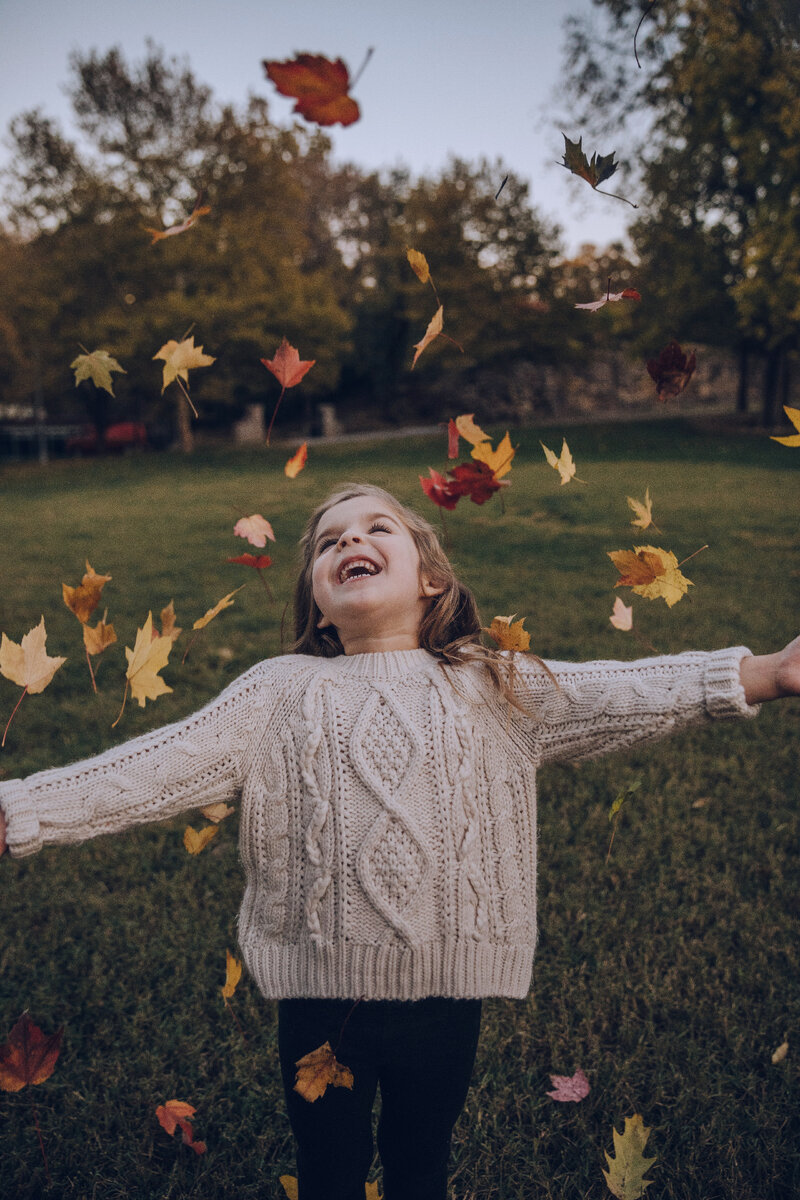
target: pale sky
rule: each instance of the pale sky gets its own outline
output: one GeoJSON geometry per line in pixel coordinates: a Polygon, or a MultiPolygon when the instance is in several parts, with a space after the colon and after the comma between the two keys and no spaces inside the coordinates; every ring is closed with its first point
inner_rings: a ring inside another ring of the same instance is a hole
{"type": "MultiPolygon", "coordinates": [[[[564,246],[572,254],[586,240],[601,246],[622,237],[632,211],[619,201],[601,196],[555,163],[563,154],[562,130],[575,139],[581,132],[562,123],[567,107],[561,76],[564,17],[591,11],[591,0],[325,0],[37,0],[0,0],[0,128],[4,141],[0,162],[8,160],[6,133],[10,117],[34,106],[59,119],[68,134],[70,110],[64,92],[70,51],[106,50],[120,44],[128,61],[142,59],[149,36],[169,54],[187,59],[199,81],[212,87],[216,100],[243,105],[249,92],[269,97],[272,118],[288,124],[293,101],[277,95],[260,67],[262,58],[288,59],[301,50],[344,59],[354,74],[371,45],[375,54],[353,92],[363,111],[360,121],[344,130],[335,126],[331,133],[337,158],[371,169],[405,163],[415,174],[439,171],[451,153],[470,160],[499,158],[530,183],[532,204],[546,217],[561,226],[564,246]]],[[[584,143],[584,150],[606,153],[617,147],[584,143]]]]}

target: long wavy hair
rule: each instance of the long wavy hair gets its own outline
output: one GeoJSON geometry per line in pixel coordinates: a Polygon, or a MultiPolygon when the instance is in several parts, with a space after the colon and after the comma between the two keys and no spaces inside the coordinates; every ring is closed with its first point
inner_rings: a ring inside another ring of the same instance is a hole
{"type": "Polygon", "coordinates": [[[314,599],[312,587],[313,554],[317,528],[323,515],[336,505],[348,500],[361,497],[373,498],[404,524],[411,534],[419,555],[420,574],[442,592],[430,598],[419,628],[418,644],[440,660],[444,667],[480,663],[485,667],[496,687],[513,703],[513,655],[505,656],[481,642],[482,629],[478,608],[472,592],[458,580],[431,524],[411,508],[406,507],[385,490],[373,485],[352,483],[344,485],[325,499],[310,516],[300,543],[301,567],[294,593],[294,619],[295,641],[291,648],[293,653],[333,658],[345,652],[334,626],[318,628],[321,612],[314,599]]]}

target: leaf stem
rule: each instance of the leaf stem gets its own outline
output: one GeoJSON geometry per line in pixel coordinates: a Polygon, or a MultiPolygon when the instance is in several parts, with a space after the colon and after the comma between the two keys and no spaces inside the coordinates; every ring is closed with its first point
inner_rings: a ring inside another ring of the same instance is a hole
{"type": "Polygon", "coordinates": [[[630,205],[633,209],[638,209],[639,206],[625,197],[617,194],[607,192],[595,186],[594,189],[598,194],[602,194],[609,197],[618,199],[630,205]]]}
{"type": "Polygon", "coordinates": [[[24,697],[28,690],[27,684],[26,685],[10,716],[5,728],[2,740],[0,743],[0,748],[4,747],[7,733],[12,720],[24,697]]]}
{"type": "Polygon", "coordinates": [[[678,565],[678,568],[682,566],[691,559],[701,552],[710,546],[706,544],[701,547],[690,555],[682,560],[678,565]]]}
{"type": "Polygon", "coordinates": [[[247,1036],[228,998],[225,996],[225,1004],[230,1012],[241,1035],[244,1041],[247,1042],[247,1036]]]}
{"type": "Polygon", "coordinates": [[[124,711],[129,687],[129,680],[126,678],[125,690],[124,690],[122,706],[119,715],[110,728],[115,728],[121,719],[124,711]]]}
{"type": "Polygon", "coordinates": [[[274,601],[274,597],[266,578],[263,572],[263,568],[257,568],[258,575],[266,591],[270,601],[274,601]]]}
{"type": "Polygon", "coordinates": [[[354,88],[358,81],[361,77],[374,52],[374,47],[369,47],[367,51],[364,59],[358,70],[349,85],[350,89],[354,88]]]}
{"type": "Polygon", "coordinates": [[[200,635],[203,630],[198,630],[190,640],[184,652],[183,656],[181,660],[181,665],[184,664],[187,656],[191,647],[200,635]]]}
{"type": "Polygon", "coordinates": [[[499,188],[494,197],[495,201],[497,200],[505,185],[509,177],[510,176],[506,175],[503,180],[499,188]]]}
{"type": "Polygon", "coordinates": [[[355,1009],[364,997],[359,997],[354,1003],[350,1009],[343,1023],[339,1033],[339,1038],[336,1046],[333,1052],[334,1058],[338,1052],[342,1039],[345,1028],[355,1009]]]}
{"type": "Polygon", "coordinates": [[[35,1126],[44,1163],[45,1171],[48,1187],[52,1187],[52,1180],[49,1171],[48,1162],[46,1154],[37,1111],[32,1092],[29,1092],[30,1101],[34,1118],[35,1126]]]}
{"type": "Polygon", "coordinates": [[[97,694],[97,689],[95,675],[92,667],[91,660],[88,649],[88,647],[85,647],[85,653],[90,673],[92,684],[95,694],[97,694]]]}
{"type": "Polygon", "coordinates": [[[638,56],[637,43],[638,34],[645,19],[652,11],[658,0],[652,0],[649,7],[643,11],[634,34],[634,53],[637,66],[641,70],[641,63],[638,56]]]}
{"type": "Polygon", "coordinates": [[[176,380],[186,399],[196,419],[200,417],[190,397],[188,390],[179,376],[176,376],[176,380]]]}
{"type": "Polygon", "coordinates": [[[272,415],[266,438],[266,445],[269,446],[271,433],[275,419],[286,389],[284,384],[272,415]]]}

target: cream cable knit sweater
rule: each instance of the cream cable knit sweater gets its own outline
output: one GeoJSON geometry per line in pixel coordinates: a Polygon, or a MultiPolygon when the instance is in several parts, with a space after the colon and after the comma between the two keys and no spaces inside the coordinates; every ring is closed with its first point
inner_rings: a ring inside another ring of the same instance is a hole
{"type": "Polygon", "coordinates": [[[0,784],[0,804],[7,818],[10,853],[26,856],[45,844],[72,843],[216,802],[242,798],[240,848],[247,882],[239,916],[240,945],[248,967],[263,994],[268,998],[310,996],[415,999],[431,995],[524,997],[529,989],[536,933],[536,768],[543,762],[591,757],[712,718],[754,715],[739,681],[739,661],[749,651],[736,649],[627,662],[549,663],[560,687],[532,660],[516,656],[521,713],[505,702],[478,667],[446,671],[424,649],[323,658],[287,655],[256,664],[198,713],[83,762],[0,784]]]}

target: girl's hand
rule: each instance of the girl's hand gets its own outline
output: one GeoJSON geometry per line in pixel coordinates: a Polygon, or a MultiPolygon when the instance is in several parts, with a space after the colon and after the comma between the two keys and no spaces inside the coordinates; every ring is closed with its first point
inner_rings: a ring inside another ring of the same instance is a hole
{"type": "Polygon", "coordinates": [[[800,637],[797,637],[782,650],[771,655],[751,656],[741,660],[740,675],[747,703],[754,704],[787,696],[800,695],[800,637]]]}
{"type": "Polygon", "coordinates": [[[1,808],[0,810],[0,855],[3,854],[6,848],[6,821],[1,808]]]}

